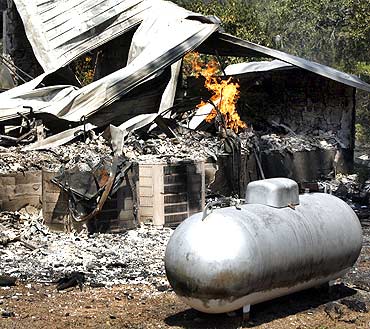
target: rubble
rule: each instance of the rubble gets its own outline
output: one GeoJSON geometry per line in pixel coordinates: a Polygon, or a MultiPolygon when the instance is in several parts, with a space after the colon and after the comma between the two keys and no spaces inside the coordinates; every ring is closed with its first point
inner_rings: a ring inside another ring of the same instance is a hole
{"type": "MultiPolygon", "coordinates": [[[[191,49],[203,45],[206,54],[210,43],[213,52],[229,55],[235,52],[246,55],[252,50],[256,56],[279,58],[295,66],[350,87],[369,90],[370,86],[355,78],[329,68],[235,38],[217,31],[221,27],[212,18],[185,11],[172,4],[159,1],[154,11],[151,6],[140,8],[149,14],[126,22],[123,11],[112,21],[110,16],[114,11],[107,12],[97,20],[93,12],[87,10],[88,34],[81,28],[68,30],[68,39],[59,41],[66,46],[76,38],[87,37],[72,57],[69,49],[62,49],[70,58],[57,61],[57,48],[46,51],[39,47],[45,33],[54,29],[43,25],[34,39],[33,49],[43,67],[57,69],[86,52],[88,43],[103,44],[144,20],[128,43],[128,60],[125,67],[117,68],[102,79],[98,77],[92,84],[80,88],[50,71],[23,85],[1,95],[0,144],[17,146],[0,147],[0,175],[43,169],[55,171],[77,168],[77,172],[89,171],[107,158],[113,161],[114,156],[123,155],[132,161],[143,163],[167,162],[172,163],[188,159],[194,161],[212,159],[216,161],[221,154],[232,154],[232,162],[239,164],[234,152],[254,154],[262,177],[264,177],[258,152],[296,152],[345,148],[340,142],[341,138],[348,142],[352,133],[344,126],[340,126],[341,131],[333,132],[335,125],[320,124],[329,131],[317,130],[315,134],[304,135],[284,124],[269,123],[269,132],[257,132],[248,127],[238,135],[209,125],[207,131],[187,129],[180,124],[188,120],[177,113],[161,112],[175,109],[174,100],[178,78],[167,81],[169,68],[191,49]],[[139,116],[140,111],[158,116],[149,122],[140,120],[122,134],[122,154],[116,154],[112,141],[92,130],[101,131],[110,125],[123,125],[130,115],[139,116]],[[104,33],[93,26],[101,26],[108,22],[103,31],[119,29],[119,33],[104,33]],[[162,95],[161,87],[172,90],[172,97],[163,92],[162,103],[155,98],[162,95]],[[149,107],[144,96],[154,91],[159,94],[150,97],[149,107]],[[67,136],[59,138],[62,125],[67,136]],[[59,146],[44,150],[40,148],[54,144],[59,146]],[[27,150],[26,146],[41,149],[37,151],[27,150]],[[175,127],[168,125],[166,120],[174,122],[175,127]],[[45,142],[45,138],[53,138],[45,142]]],[[[43,213],[38,209],[29,206],[17,212],[0,211],[0,285],[7,289],[18,281],[53,283],[58,291],[77,286],[82,290],[83,285],[94,287],[124,284],[152,284],[160,293],[170,289],[164,275],[163,259],[165,247],[172,233],[172,229],[147,225],[119,234],[88,234],[86,229],[79,233],[52,233],[43,222],[43,213]]],[[[357,175],[336,175],[334,180],[318,182],[322,190],[337,195],[349,203],[366,226],[370,217],[369,206],[370,182],[360,183],[357,175]]],[[[345,279],[348,284],[369,291],[368,269],[359,268],[369,260],[369,233],[367,227],[364,242],[364,251],[358,263],[345,279]]],[[[40,25],[41,12],[33,13],[23,0],[17,0],[17,7],[24,21],[26,33],[33,35],[33,24],[40,25]]],[[[335,319],[343,306],[365,313],[369,308],[362,302],[348,300],[328,308],[327,314],[335,319]]],[[[342,107],[338,105],[340,121],[351,125],[352,116],[344,116],[342,107]]],[[[195,108],[189,107],[184,110],[190,113],[203,124],[203,118],[196,114],[195,108]]],[[[15,317],[14,312],[0,308],[1,317],[15,317]]],[[[316,110],[309,100],[302,106],[309,111],[316,110]]],[[[113,311],[107,314],[112,321],[118,317],[113,311]]],[[[104,5],[95,5],[97,12],[104,11],[104,5]]],[[[56,5],[61,18],[67,13],[56,5]]],[[[128,292],[124,298],[130,300],[135,298],[128,292]]],[[[367,163],[370,158],[366,156],[359,159],[367,163]]],[[[71,184],[66,184],[64,191],[70,189],[71,184]]],[[[326,104],[322,110],[331,110],[326,104]]],[[[129,13],[135,6],[126,9],[129,13]]],[[[330,121],[330,116],[322,120],[330,121]]],[[[57,37],[66,37],[63,33],[57,37]]]]}
{"type": "MultiPolygon", "coordinates": [[[[97,165],[103,158],[112,157],[112,150],[110,146],[110,142],[106,140],[101,136],[97,136],[94,132],[89,132],[93,135],[84,142],[81,141],[59,146],[49,150],[42,150],[28,151],[24,150],[20,147],[0,147],[0,174],[6,174],[19,171],[36,170],[45,169],[57,171],[63,166],[66,169],[70,169],[77,165],[81,170],[85,170],[86,166],[91,168],[97,165]]],[[[151,138],[145,140],[137,134],[131,134],[127,139],[123,147],[123,154],[130,159],[142,163],[164,162],[172,163],[186,159],[197,161],[212,158],[216,159],[218,155],[226,153],[224,139],[206,132],[200,131],[185,131],[185,133],[179,135],[175,138],[170,139],[160,134],[151,138]]],[[[240,134],[241,147],[243,151],[249,153],[255,142],[255,135],[253,131],[247,131],[240,134]]]]}
{"type": "Polygon", "coordinates": [[[58,171],[62,165],[67,169],[71,168],[77,165],[82,169],[86,163],[91,167],[92,167],[98,163],[102,158],[110,156],[111,152],[110,146],[104,138],[100,136],[96,136],[92,131],[92,136],[84,142],[81,141],[60,146],[49,150],[27,151],[23,150],[22,147],[0,147],[0,174],[8,174],[14,172],[22,172],[30,170],[35,170],[48,169],[54,171],[58,171]]]}
{"type": "Polygon", "coordinates": [[[360,178],[358,174],[337,174],[334,179],[330,179],[323,181],[318,181],[319,191],[332,194],[346,201],[351,207],[355,212],[361,221],[363,220],[368,221],[370,217],[369,196],[370,198],[370,181],[361,182],[360,178]]]}
{"type": "Polygon", "coordinates": [[[315,149],[333,150],[337,148],[337,142],[334,135],[323,135],[319,136],[309,135],[295,135],[297,134],[278,135],[273,133],[271,134],[262,135],[260,139],[261,141],[261,149],[267,152],[277,151],[281,151],[285,150],[292,153],[295,152],[308,151],[317,150],[315,149]]]}
{"type": "Polygon", "coordinates": [[[351,174],[347,175],[343,174],[337,174],[333,180],[321,181],[320,180],[319,184],[323,189],[339,197],[346,199],[350,195],[357,194],[355,193],[360,193],[361,189],[361,185],[359,181],[359,178],[357,174],[351,174]]]}
{"type": "MultiPolygon", "coordinates": [[[[62,165],[67,170],[77,165],[83,170],[86,163],[91,168],[104,158],[112,156],[112,150],[109,141],[91,132],[92,136],[84,142],[80,141],[59,146],[49,150],[26,151],[19,147],[0,147],[0,174],[21,171],[47,169],[58,171],[62,165]]],[[[195,160],[205,160],[209,158],[217,158],[218,155],[228,153],[225,149],[224,139],[203,131],[186,131],[182,134],[178,134],[176,138],[168,138],[162,135],[145,139],[134,133],[129,136],[123,146],[123,154],[132,160],[141,163],[166,162],[171,163],[186,159],[195,160]]],[[[249,129],[239,134],[238,138],[241,143],[242,152],[249,153],[256,146],[264,152],[281,151],[286,150],[290,152],[309,151],[317,149],[331,150],[336,149],[336,141],[332,136],[326,137],[321,136],[289,135],[267,134],[260,136],[253,130],[249,129]]]]}
{"type": "Polygon", "coordinates": [[[131,135],[123,147],[123,153],[129,158],[142,163],[151,162],[163,162],[163,160],[170,163],[185,159],[200,160],[204,160],[211,156],[214,156],[222,151],[222,141],[216,137],[206,133],[193,131],[173,139],[165,138],[151,138],[145,141],[134,135],[131,135]]]}
{"type": "MultiPolygon", "coordinates": [[[[229,153],[225,144],[225,138],[221,136],[216,136],[206,132],[202,131],[185,130],[183,134],[178,134],[177,138],[170,139],[160,135],[159,138],[151,138],[147,140],[140,139],[137,135],[131,135],[123,147],[123,152],[127,157],[140,163],[153,162],[161,162],[165,161],[171,163],[187,159],[196,161],[201,160],[205,160],[212,157],[216,160],[218,155],[229,153]]],[[[254,146],[255,140],[255,134],[253,130],[249,130],[238,135],[232,134],[232,138],[239,140],[241,144],[241,151],[248,154],[254,146]]]]}
{"type": "Polygon", "coordinates": [[[370,168],[370,145],[364,144],[363,144],[356,142],[356,145],[354,153],[354,162],[359,166],[367,169],[370,168]]]}
{"type": "Polygon", "coordinates": [[[61,278],[69,275],[73,272],[83,272],[87,285],[101,285],[108,286],[127,283],[134,284],[152,283],[161,287],[164,274],[163,260],[165,247],[172,232],[171,228],[159,228],[149,225],[145,225],[138,229],[119,234],[96,234],[89,236],[84,231],[79,234],[51,233],[42,223],[41,213],[35,211],[30,214],[24,210],[20,212],[0,212],[0,225],[4,228],[1,233],[5,235],[19,234],[25,241],[36,246],[35,250],[30,250],[18,242],[13,243],[6,246],[0,246],[0,257],[2,261],[1,275],[10,275],[21,280],[41,282],[56,282],[61,278]]]}

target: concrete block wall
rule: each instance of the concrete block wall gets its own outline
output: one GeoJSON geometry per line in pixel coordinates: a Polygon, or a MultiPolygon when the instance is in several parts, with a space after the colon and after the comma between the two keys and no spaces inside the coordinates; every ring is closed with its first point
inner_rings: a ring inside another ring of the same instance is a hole
{"type": "Polygon", "coordinates": [[[43,216],[45,224],[51,229],[58,231],[62,231],[66,230],[69,223],[68,197],[67,193],[61,190],[58,186],[51,182],[51,179],[58,173],[54,171],[42,170],[42,191],[43,189],[42,198],[43,216]]]}
{"type": "Polygon", "coordinates": [[[299,69],[273,71],[260,74],[255,73],[241,76],[238,80],[240,84],[241,96],[238,104],[241,116],[247,123],[250,118],[261,121],[265,120],[269,122],[274,121],[289,126],[294,132],[315,135],[325,132],[331,132],[336,135],[345,148],[352,148],[354,144],[354,111],[355,107],[354,88],[345,85],[309,72],[299,69]]]}
{"type": "MultiPolygon", "coordinates": [[[[173,164],[142,164],[133,166],[115,194],[106,201],[102,211],[95,219],[90,221],[88,227],[91,232],[113,233],[136,227],[139,222],[152,221],[156,225],[175,225],[193,214],[203,210],[205,202],[205,166],[204,161],[198,162],[181,162],[173,164]]],[[[53,230],[61,231],[73,228],[78,230],[82,227],[81,223],[73,222],[69,214],[67,193],[50,181],[58,172],[45,170],[41,171],[9,174],[0,176],[0,206],[2,210],[16,211],[27,205],[32,205],[36,207],[42,207],[45,224],[53,230]]]]}
{"type": "MultiPolygon", "coordinates": [[[[131,229],[137,226],[136,211],[136,186],[132,189],[131,184],[137,184],[138,176],[138,170],[137,166],[133,166],[115,194],[107,200],[100,214],[96,218],[89,221],[88,226],[90,232],[113,233],[123,231],[127,229],[131,229]]],[[[68,197],[67,193],[63,191],[56,185],[50,181],[57,173],[48,171],[43,171],[43,177],[42,181],[43,191],[42,198],[43,214],[45,222],[51,229],[58,230],[67,230],[73,228],[77,230],[81,229],[83,223],[77,223],[69,216],[68,201],[68,197]]]]}
{"type": "Polygon", "coordinates": [[[172,226],[178,224],[188,217],[195,213],[202,211],[205,203],[205,165],[203,161],[195,162],[184,162],[186,161],[172,164],[163,163],[143,164],[139,164],[139,218],[140,222],[152,221],[154,225],[161,225],[172,226]]]}
{"type": "Polygon", "coordinates": [[[16,211],[28,205],[31,205],[36,207],[40,207],[42,194],[42,171],[29,171],[27,172],[20,172],[0,175],[0,210],[16,211]]]}

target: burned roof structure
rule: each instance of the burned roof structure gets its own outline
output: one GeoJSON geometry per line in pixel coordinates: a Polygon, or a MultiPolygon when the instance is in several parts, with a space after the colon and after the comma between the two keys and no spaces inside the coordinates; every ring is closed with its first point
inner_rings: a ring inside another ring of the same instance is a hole
{"type": "MultiPolygon", "coordinates": [[[[37,60],[44,72],[32,80],[0,94],[0,144],[5,145],[21,145],[22,152],[55,148],[81,137],[86,141],[89,131],[95,130],[109,139],[115,156],[130,155],[132,159],[145,162],[154,153],[163,161],[158,166],[170,174],[174,169],[166,166],[170,158],[177,160],[190,157],[198,171],[194,174],[187,163],[177,167],[189,174],[185,181],[197,181],[202,190],[194,211],[199,211],[199,199],[204,200],[204,171],[211,172],[212,182],[206,185],[210,191],[230,195],[235,192],[241,196],[248,181],[263,177],[286,176],[301,181],[310,181],[329,174],[334,169],[347,171],[353,159],[354,133],[355,89],[361,89],[370,92],[370,86],[356,77],[323,65],[240,39],[222,32],[221,23],[216,17],[210,17],[188,11],[168,1],[156,0],[80,1],[42,0],[30,3],[25,0],[13,0],[22,20],[26,34],[37,60]],[[239,79],[238,104],[240,117],[251,129],[236,136],[234,132],[220,133],[221,139],[199,130],[211,127],[205,120],[214,109],[218,110],[220,100],[210,98],[201,79],[187,79],[186,92],[181,79],[183,57],[193,51],[209,55],[261,58],[260,62],[240,63],[223,68],[226,81],[231,76],[239,79]],[[69,67],[77,58],[91,51],[104,53],[100,61],[96,60],[96,75],[90,84],[82,86],[69,67]],[[148,137],[157,127],[168,138],[154,140],[148,137]],[[132,136],[133,132],[145,130],[145,142],[138,136],[132,136]],[[202,157],[211,159],[206,165],[196,162],[202,157]],[[248,149],[246,156],[239,153],[241,148],[248,149]],[[198,105],[202,97],[207,99],[203,105],[198,105]],[[271,127],[285,134],[272,133],[271,127]],[[231,182],[231,188],[225,187],[226,181],[231,182]],[[261,131],[256,143],[255,133],[261,131]],[[301,168],[306,163],[316,164],[301,168]]],[[[89,217],[86,210],[91,210],[90,204],[79,216],[83,218],[89,217]]],[[[65,191],[69,188],[64,181],[58,183],[65,191]]],[[[99,185],[99,194],[106,184],[99,185]]]]}
{"type": "MultiPolygon", "coordinates": [[[[2,120],[10,119],[18,115],[13,109],[21,107],[27,103],[37,112],[48,113],[62,119],[74,122],[79,121],[82,116],[89,117],[99,110],[111,104],[148,79],[153,78],[162,70],[177,61],[187,52],[195,48],[214,32],[219,27],[200,15],[191,13],[171,3],[163,2],[148,2],[152,5],[146,11],[146,15],[141,24],[134,35],[128,57],[129,57],[127,66],[83,88],[76,88],[72,86],[49,86],[42,88],[38,88],[37,95],[28,95],[51,73],[66,64],[72,59],[93,47],[87,43],[83,51],[79,48],[65,52],[75,51],[74,55],[65,60],[58,58],[47,65],[48,57],[54,50],[48,51],[45,47],[52,41],[45,38],[50,28],[42,25],[45,29],[36,35],[38,20],[26,24],[26,32],[34,48],[45,49],[45,51],[35,51],[36,56],[47,71],[35,81],[22,86],[20,93],[15,90],[1,94],[2,103],[1,116],[2,120]],[[45,101],[45,95],[53,96],[45,101]],[[192,15],[193,19],[186,19],[192,15]],[[164,11],[168,14],[161,15],[164,11]],[[168,31],[174,31],[170,35],[168,31]]],[[[96,46],[108,40],[102,37],[100,31],[91,26],[89,30],[96,38],[101,37],[100,41],[91,42],[96,46]]],[[[22,11],[26,6],[22,6],[22,2],[16,1],[17,7],[21,8],[20,12],[24,21],[29,21],[31,16],[27,6],[27,11],[22,11]]],[[[116,10],[109,13],[108,19],[115,20],[120,4],[117,4],[116,10]]],[[[45,12],[42,6],[36,6],[41,14],[45,12]]],[[[135,20],[128,26],[132,28],[139,22],[135,20]]],[[[134,14],[135,10],[130,7],[130,17],[134,14]]],[[[62,21],[66,18],[62,12],[59,17],[62,21]]],[[[80,4],[86,11],[87,2],[80,4]]],[[[58,1],[54,1],[55,7],[61,7],[65,6],[57,6],[58,1]]],[[[111,35],[112,31],[108,28],[107,34],[111,35]]],[[[105,8],[106,2],[100,4],[105,8]]],[[[124,33],[123,27],[119,32],[124,33]]],[[[124,24],[129,24],[130,20],[124,24]]]]}
{"type": "MultiPolygon", "coordinates": [[[[123,98],[136,88],[145,88],[151,78],[166,82],[170,77],[167,68],[178,61],[188,52],[192,50],[210,54],[217,52],[221,55],[264,57],[275,58],[303,69],[350,86],[370,91],[370,86],[356,77],[310,61],[246,41],[221,32],[218,20],[190,12],[169,2],[163,1],[101,1],[97,3],[90,1],[68,1],[62,5],[59,1],[42,1],[31,4],[24,0],[14,0],[24,23],[26,33],[36,56],[45,73],[28,83],[0,95],[1,103],[0,121],[3,121],[19,117],[19,113],[28,113],[24,106],[31,106],[36,114],[47,114],[71,122],[77,122],[83,117],[88,119],[117,100],[123,98]],[[125,67],[94,82],[87,86],[80,88],[73,85],[45,85],[45,79],[82,54],[119,36],[136,27],[128,55],[128,62],[125,67]]],[[[97,125],[108,125],[111,121],[98,120],[97,125]]],[[[175,84],[177,80],[173,79],[168,83],[175,84]]],[[[167,107],[172,105],[167,99],[167,107]]]]}

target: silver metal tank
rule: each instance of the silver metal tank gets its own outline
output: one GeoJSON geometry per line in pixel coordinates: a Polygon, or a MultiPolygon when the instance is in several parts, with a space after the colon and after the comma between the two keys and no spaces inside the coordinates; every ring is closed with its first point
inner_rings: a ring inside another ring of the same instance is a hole
{"type": "Polygon", "coordinates": [[[204,218],[202,213],[195,214],[183,222],[174,232],[167,246],[165,257],[166,274],[173,289],[187,304],[198,310],[209,313],[219,313],[231,311],[334,280],[343,275],[355,262],[359,256],[362,244],[362,230],[357,216],[347,204],[338,198],[331,195],[320,193],[305,194],[299,196],[295,181],[276,181],[265,180],[252,187],[246,195],[255,203],[243,205],[239,208],[231,207],[215,209],[204,218]],[[258,204],[255,192],[262,196],[262,204],[258,204]],[[276,203],[276,192],[282,196],[280,201],[276,203]],[[292,186],[287,188],[287,182],[293,182],[292,186]],[[273,200],[274,206],[269,206],[269,200],[273,200]],[[290,205],[289,198],[294,201],[290,205]]]}

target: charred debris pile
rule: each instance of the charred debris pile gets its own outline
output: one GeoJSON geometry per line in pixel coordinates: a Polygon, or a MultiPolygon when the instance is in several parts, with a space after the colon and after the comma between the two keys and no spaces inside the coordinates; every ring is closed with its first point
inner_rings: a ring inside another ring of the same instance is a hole
{"type": "MultiPolygon", "coordinates": [[[[196,129],[190,129],[185,125],[200,110],[196,107],[184,113],[174,110],[165,118],[157,114],[155,120],[133,131],[116,134],[115,128],[97,129],[86,131],[75,131],[72,140],[63,145],[42,147],[42,143],[55,136],[52,130],[48,131],[49,138],[37,140],[37,135],[30,134],[27,141],[14,142],[6,138],[1,138],[0,157],[0,173],[3,177],[9,174],[46,169],[56,173],[53,182],[68,193],[71,199],[84,197],[81,192],[81,184],[86,197],[94,200],[85,212],[96,215],[96,208],[101,208],[106,200],[118,190],[116,188],[124,178],[128,169],[134,164],[158,163],[175,164],[181,162],[193,162],[202,161],[215,166],[217,171],[221,165],[228,167],[240,162],[242,157],[247,157],[253,163],[252,170],[250,163],[238,170],[252,171],[246,181],[265,177],[263,157],[279,154],[283,157],[295,156],[293,154],[322,150],[337,152],[340,148],[337,137],[333,134],[324,133],[319,136],[304,134],[297,134],[284,125],[272,124],[257,132],[252,126],[246,125],[237,132],[223,124],[225,119],[220,112],[209,124],[204,119],[204,125],[196,129]],[[92,193],[88,193],[88,185],[97,185],[92,193]],[[219,158],[227,158],[226,164],[220,164],[219,158]],[[89,173],[72,177],[73,173],[89,173]],[[77,176],[79,181],[73,185],[77,176]],[[34,150],[33,145],[38,146],[34,150]],[[110,184],[109,178],[113,180],[110,184]]],[[[368,184],[360,185],[356,175],[339,175],[333,165],[326,173],[312,181],[301,182],[302,192],[308,187],[313,191],[319,190],[335,194],[353,203],[354,207],[363,211],[367,209],[368,193],[368,184]]],[[[233,186],[227,189],[212,185],[217,178],[213,177],[206,179],[206,199],[234,196],[243,197],[241,189],[233,186]],[[222,194],[223,190],[230,194],[222,194]]],[[[22,124],[15,129],[24,130],[28,129],[22,124]]],[[[313,165],[307,162],[305,166],[313,165]]],[[[228,180],[227,176],[222,180],[228,180]]]]}
{"type": "MultiPolygon", "coordinates": [[[[252,176],[256,179],[264,177],[264,165],[261,161],[262,154],[278,153],[284,156],[298,152],[308,152],[318,150],[331,150],[336,151],[340,147],[334,134],[324,134],[317,136],[297,134],[282,126],[273,125],[267,126],[264,131],[257,131],[248,126],[244,127],[237,132],[222,123],[223,118],[220,113],[211,123],[204,122],[204,126],[196,129],[190,129],[185,125],[197,114],[198,108],[194,107],[185,113],[178,113],[175,108],[169,117],[164,118],[160,115],[155,115],[155,119],[144,126],[123,134],[121,129],[117,134],[115,127],[109,127],[104,130],[98,128],[87,131],[79,130],[73,132],[73,138],[65,144],[56,146],[48,143],[48,140],[56,136],[59,143],[58,135],[63,133],[56,134],[50,128],[47,139],[37,139],[37,135],[32,133],[32,127],[28,129],[29,134],[27,140],[16,141],[8,139],[8,135],[2,135],[0,142],[0,174],[4,176],[8,174],[45,169],[56,172],[93,172],[99,167],[109,163],[110,169],[114,161],[120,164],[125,163],[128,170],[130,164],[160,163],[175,164],[179,162],[193,162],[202,161],[218,166],[218,159],[224,157],[230,159],[235,165],[244,156],[251,159],[254,164],[252,176]]],[[[22,124],[14,128],[12,135],[16,131],[27,131],[27,127],[22,124]]],[[[117,167],[109,176],[117,177],[119,173],[117,167]]],[[[320,178],[334,178],[334,171],[329,171],[327,177],[320,178]]],[[[210,195],[219,191],[209,189],[210,195]]],[[[235,189],[231,193],[238,194],[239,190],[235,189]]],[[[249,170],[245,166],[244,171],[249,170]]]]}
{"type": "Polygon", "coordinates": [[[10,280],[19,279],[25,281],[32,281],[48,283],[56,282],[65,276],[78,273],[82,276],[82,283],[92,286],[111,286],[117,284],[140,284],[151,283],[159,289],[165,289],[164,282],[163,254],[168,240],[172,232],[171,228],[159,228],[149,225],[145,225],[138,229],[128,231],[122,234],[101,234],[87,235],[85,231],[78,234],[68,234],[60,232],[51,232],[48,227],[42,224],[42,215],[39,209],[28,206],[16,212],[0,212],[0,254],[2,262],[2,268],[0,274],[0,286],[12,285],[10,280]]]}
{"type": "MultiPolygon", "coordinates": [[[[124,142],[121,155],[126,157],[130,160],[142,163],[163,162],[172,163],[183,160],[199,160],[208,161],[217,160],[218,155],[232,154],[233,151],[249,154],[256,152],[288,151],[289,153],[322,149],[336,150],[338,144],[334,135],[310,136],[293,134],[289,132],[285,133],[280,129],[270,129],[274,133],[262,134],[249,127],[238,134],[229,129],[216,133],[189,129],[176,124],[174,120],[169,120],[172,127],[170,136],[158,129],[149,133],[140,130],[129,134],[124,142]]],[[[34,150],[15,143],[11,146],[2,139],[0,149],[0,174],[32,170],[49,169],[58,170],[62,167],[69,169],[78,165],[83,172],[84,164],[93,167],[104,158],[112,159],[114,155],[110,137],[105,139],[105,133],[90,131],[86,136],[76,136],[74,141],[56,147],[34,150]]]]}
{"type": "MultiPolygon", "coordinates": [[[[96,126],[93,119],[82,117],[79,122],[72,125],[62,119],[38,114],[30,106],[8,120],[0,121],[0,175],[4,177],[16,173],[45,170],[55,173],[50,180],[67,196],[66,211],[75,223],[95,222],[90,231],[102,231],[95,225],[104,206],[115,195],[124,181],[128,181],[131,192],[134,228],[142,221],[138,213],[145,202],[140,193],[140,177],[133,178],[128,172],[136,166],[162,164],[170,166],[182,163],[204,163],[204,185],[200,184],[199,204],[181,216],[180,221],[193,212],[201,211],[205,201],[227,197],[243,198],[246,185],[250,181],[267,177],[284,176],[293,178],[301,183],[302,190],[322,191],[336,193],[351,202],[356,209],[364,211],[368,204],[368,193],[358,188],[352,189],[353,176],[344,182],[342,177],[337,185],[338,172],[345,172],[351,160],[345,159],[344,152],[351,137],[344,127],[343,132],[336,130],[335,114],[329,113],[322,123],[303,118],[305,114],[300,112],[298,122],[294,117],[297,113],[282,112],[281,108],[273,116],[263,108],[259,114],[251,113],[249,98],[260,97],[258,88],[250,95],[250,77],[218,75],[223,69],[217,58],[202,63],[198,53],[191,53],[191,76],[179,87],[171,107],[157,113],[146,113],[132,116],[118,126],[116,117],[102,125],[96,126]]],[[[252,89],[259,85],[259,79],[253,78],[252,89]]],[[[188,189],[192,184],[192,180],[181,183],[188,189]]],[[[341,121],[345,115],[337,111],[341,121]]],[[[189,196],[181,201],[190,202],[189,196]]]]}

